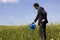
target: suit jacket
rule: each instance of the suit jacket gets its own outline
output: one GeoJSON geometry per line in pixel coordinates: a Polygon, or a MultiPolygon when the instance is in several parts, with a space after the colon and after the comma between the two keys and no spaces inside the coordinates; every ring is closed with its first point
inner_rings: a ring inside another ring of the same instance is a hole
{"type": "Polygon", "coordinates": [[[35,23],[38,19],[38,23],[41,23],[43,18],[44,19],[46,20],[43,22],[48,23],[47,17],[47,13],[44,9],[43,7],[39,7],[38,9],[38,13],[34,21],[35,23]]]}

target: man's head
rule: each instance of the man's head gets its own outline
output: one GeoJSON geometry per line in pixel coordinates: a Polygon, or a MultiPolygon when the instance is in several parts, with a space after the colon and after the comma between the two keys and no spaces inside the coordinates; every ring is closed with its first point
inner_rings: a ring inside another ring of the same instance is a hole
{"type": "Polygon", "coordinates": [[[33,5],[35,9],[38,9],[39,5],[38,3],[34,3],[33,5]]]}

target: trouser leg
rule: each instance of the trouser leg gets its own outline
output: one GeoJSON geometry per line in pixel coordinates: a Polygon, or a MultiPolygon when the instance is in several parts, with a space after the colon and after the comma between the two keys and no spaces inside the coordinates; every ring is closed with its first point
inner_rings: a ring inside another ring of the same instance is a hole
{"type": "Polygon", "coordinates": [[[44,40],[48,39],[46,37],[46,24],[43,23],[38,26],[40,26],[39,31],[39,33],[42,40],[44,37],[44,40]]]}
{"type": "Polygon", "coordinates": [[[43,38],[43,29],[42,24],[38,25],[40,26],[39,29],[39,34],[42,40],[43,38]]]}
{"type": "Polygon", "coordinates": [[[47,40],[46,33],[46,24],[43,24],[43,32],[44,40],[47,40]]]}

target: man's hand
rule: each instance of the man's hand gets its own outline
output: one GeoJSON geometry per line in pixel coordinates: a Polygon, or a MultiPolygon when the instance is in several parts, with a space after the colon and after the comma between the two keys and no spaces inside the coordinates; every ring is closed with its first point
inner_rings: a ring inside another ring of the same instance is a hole
{"type": "Polygon", "coordinates": [[[32,22],[33,25],[35,22],[32,22]]]}
{"type": "Polygon", "coordinates": [[[46,21],[44,20],[46,19],[42,19],[42,22],[46,21]]]}

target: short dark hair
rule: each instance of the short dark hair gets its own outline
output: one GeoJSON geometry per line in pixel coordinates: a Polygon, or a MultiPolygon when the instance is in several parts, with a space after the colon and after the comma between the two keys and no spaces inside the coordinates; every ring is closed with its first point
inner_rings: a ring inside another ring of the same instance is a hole
{"type": "Polygon", "coordinates": [[[34,3],[33,6],[39,6],[39,4],[38,3],[34,3]]]}

